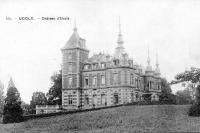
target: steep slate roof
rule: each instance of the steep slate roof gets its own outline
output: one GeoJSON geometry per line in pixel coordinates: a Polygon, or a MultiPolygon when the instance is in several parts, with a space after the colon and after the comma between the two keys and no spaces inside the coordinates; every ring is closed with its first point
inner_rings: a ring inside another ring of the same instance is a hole
{"type": "Polygon", "coordinates": [[[98,53],[100,54],[95,54],[86,61],[87,62],[92,62],[90,63],[95,62],[106,62],[110,60],[106,57],[108,56],[110,56],[102,53],[98,53]]]}
{"type": "Polygon", "coordinates": [[[113,58],[117,59],[121,59],[125,56],[123,55],[128,55],[125,50],[123,46],[119,47],[118,46],[115,50],[115,52],[113,56],[113,58]]]}
{"type": "Polygon", "coordinates": [[[85,43],[85,39],[81,38],[78,33],[77,30],[77,29],[75,26],[73,33],[65,45],[62,49],[73,48],[79,47],[80,48],[86,49],[85,43]]]}

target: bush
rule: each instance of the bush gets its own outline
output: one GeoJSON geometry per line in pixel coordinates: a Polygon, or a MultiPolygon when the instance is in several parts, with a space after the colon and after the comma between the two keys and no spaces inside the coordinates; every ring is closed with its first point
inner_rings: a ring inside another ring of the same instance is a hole
{"type": "Polygon", "coordinates": [[[196,104],[194,104],[189,108],[188,115],[191,116],[200,116],[200,105],[196,104]]]}
{"type": "Polygon", "coordinates": [[[22,117],[23,110],[21,108],[20,104],[6,104],[4,107],[3,124],[4,123],[6,124],[7,123],[22,122],[23,120],[23,115],[22,117]]]}
{"type": "Polygon", "coordinates": [[[23,111],[21,107],[21,100],[20,95],[16,87],[10,86],[12,87],[9,87],[7,91],[7,95],[5,99],[5,101],[3,113],[3,123],[8,123],[19,122],[23,121],[23,111]]]}
{"type": "Polygon", "coordinates": [[[189,110],[188,113],[189,116],[200,116],[200,85],[198,85],[196,91],[196,99],[195,104],[192,105],[189,110]]]}

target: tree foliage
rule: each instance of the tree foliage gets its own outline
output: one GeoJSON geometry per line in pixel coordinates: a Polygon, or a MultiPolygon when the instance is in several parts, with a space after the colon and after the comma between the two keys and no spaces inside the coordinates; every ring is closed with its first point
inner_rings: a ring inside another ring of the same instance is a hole
{"type": "Polygon", "coordinates": [[[47,99],[45,95],[45,93],[41,92],[34,92],[32,96],[32,98],[30,102],[30,105],[31,113],[34,113],[35,115],[35,111],[36,105],[46,105],[47,103],[47,99]]]}
{"type": "Polygon", "coordinates": [[[171,104],[175,102],[175,100],[172,94],[172,92],[171,88],[169,84],[165,78],[162,78],[161,81],[161,89],[160,102],[167,104],[171,104]]]}
{"type": "Polygon", "coordinates": [[[62,104],[62,71],[59,71],[59,73],[54,73],[51,77],[52,86],[50,88],[47,94],[48,98],[48,104],[51,105],[57,105],[55,104],[60,105],[62,104]]]}
{"type": "Polygon", "coordinates": [[[196,97],[195,102],[191,107],[189,111],[189,115],[195,116],[199,116],[200,114],[200,69],[198,68],[192,67],[191,69],[186,71],[182,73],[180,73],[175,76],[175,80],[170,83],[172,84],[176,84],[178,83],[187,81],[192,83],[196,84],[197,88],[196,86],[196,97]]]}
{"type": "Polygon", "coordinates": [[[5,96],[4,98],[4,90],[3,92],[4,87],[2,83],[0,81],[0,116],[2,116],[3,112],[4,100],[5,96]]]}
{"type": "Polygon", "coordinates": [[[176,94],[179,100],[178,103],[181,104],[188,104],[192,103],[192,98],[190,94],[190,91],[188,89],[184,89],[184,90],[177,91],[176,94]]]}
{"type": "Polygon", "coordinates": [[[4,108],[3,113],[3,122],[6,123],[20,122],[23,121],[23,115],[22,117],[23,111],[21,107],[21,100],[20,95],[16,87],[11,87],[9,88],[8,89],[7,94],[5,100],[4,108]]]}
{"type": "Polygon", "coordinates": [[[23,110],[23,115],[29,115],[30,113],[30,105],[26,103],[23,101],[22,100],[21,107],[23,110]]]}
{"type": "Polygon", "coordinates": [[[189,70],[185,70],[187,71],[180,73],[175,76],[175,80],[170,83],[172,84],[176,84],[182,82],[189,81],[193,83],[199,83],[200,77],[200,69],[198,68],[193,67],[189,70]]]}

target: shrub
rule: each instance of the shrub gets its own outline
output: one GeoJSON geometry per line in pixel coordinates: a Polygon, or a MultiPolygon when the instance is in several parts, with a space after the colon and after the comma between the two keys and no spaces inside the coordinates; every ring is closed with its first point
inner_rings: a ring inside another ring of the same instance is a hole
{"type": "Polygon", "coordinates": [[[200,85],[198,85],[196,89],[196,99],[195,104],[192,105],[189,110],[188,113],[189,116],[200,116],[200,85]]]}
{"type": "Polygon", "coordinates": [[[194,104],[189,108],[188,115],[191,116],[200,116],[200,106],[198,104],[194,104]]]}
{"type": "Polygon", "coordinates": [[[21,100],[20,95],[17,89],[18,88],[13,87],[9,87],[7,92],[7,96],[5,100],[4,108],[3,113],[3,123],[8,123],[19,122],[23,121],[23,111],[21,107],[21,100]]]}

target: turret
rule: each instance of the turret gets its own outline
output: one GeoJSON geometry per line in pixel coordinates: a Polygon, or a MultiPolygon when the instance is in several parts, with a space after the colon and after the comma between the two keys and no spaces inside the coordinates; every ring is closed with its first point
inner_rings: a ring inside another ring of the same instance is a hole
{"type": "Polygon", "coordinates": [[[67,42],[65,46],[61,49],[62,53],[62,90],[63,88],[62,95],[63,95],[62,100],[62,104],[65,109],[76,109],[81,106],[80,97],[82,90],[82,79],[81,74],[82,76],[82,71],[84,63],[84,61],[88,59],[89,49],[88,51],[85,45],[85,39],[81,38],[78,33],[77,30],[76,24],[75,24],[73,29],[73,33],[67,42]]]}
{"type": "Polygon", "coordinates": [[[146,75],[152,75],[153,73],[152,67],[150,62],[149,49],[148,47],[148,53],[147,62],[147,66],[145,72],[146,75]]]}
{"type": "Polygon", "coordinates": [[[161,73],[160,75],[160,71],[158,59],[158,54],[156,52],[156,62],[155,66],[156,64],[155,72],[155,76],[160,77],[161,73]]]}
{"type": "Polygon", "coordinates": [[[119,20],[119,32],[117,42],[117,46],[115,50],[115,52],[113,58],[118,59],[123,59],[125,54],[127,54],[124,49],[123,44],[124,43],[122,37],[121,28],[120,17],[119,20]]]}

